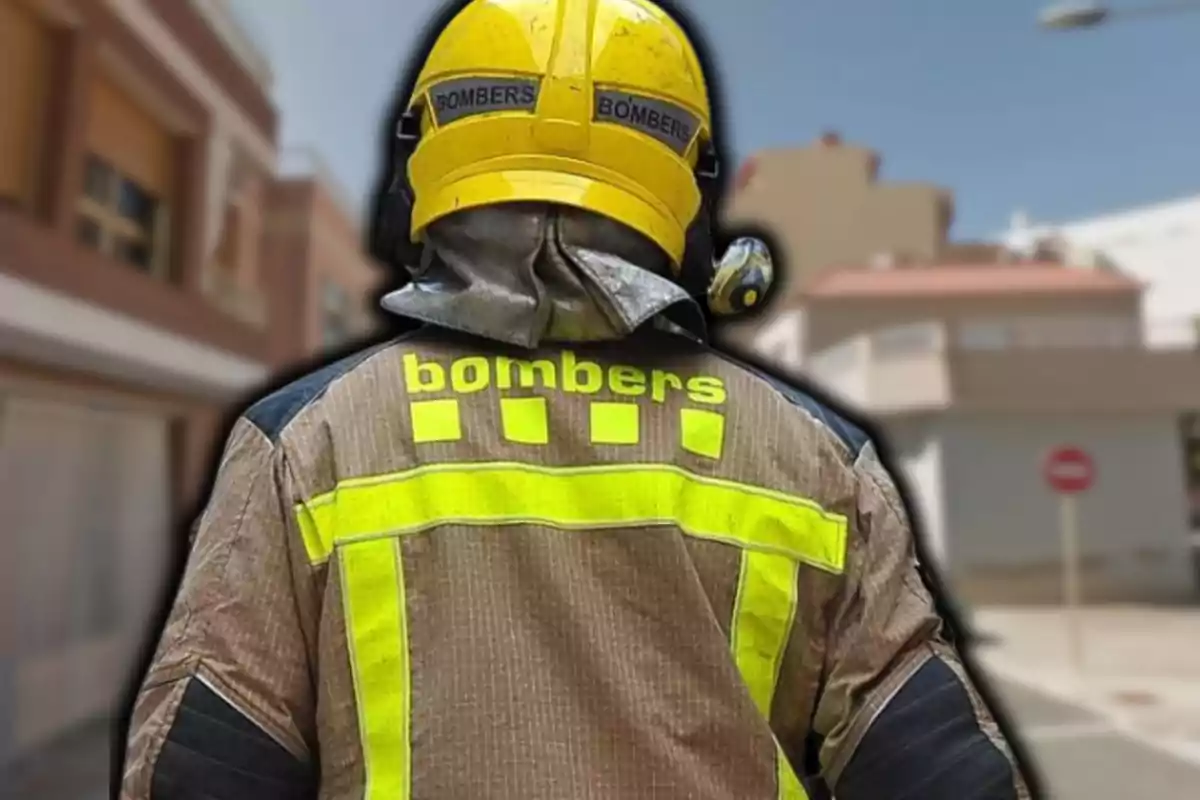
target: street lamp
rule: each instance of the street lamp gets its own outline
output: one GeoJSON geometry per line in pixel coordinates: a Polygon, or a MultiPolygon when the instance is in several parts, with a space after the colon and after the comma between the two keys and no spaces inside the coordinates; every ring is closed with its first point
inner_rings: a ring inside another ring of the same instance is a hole
{"type": "Polygon", "coordinates": [[[1100,5],[1057,5],[1046,8],[1039,13],[1039,23],[1046,28],[1058,30],[1065,30],[1091,27],[1104,23],[1111,13],[1107,7],[1100,5]]]}
{"type": "Polygon", "coordinates": [[[1041,26],[1052,30],[1072,30],[1095,27],[1109,21],[1113,18],[1124,18],[1144,16],[1153,16],[1190,11],[1200,11],[1200,0],[1178,0],[1174,2],[1168,2],[1125,8],[1114,8],[1098,3],[1074,3],[1053,5],[1042,10],[1038,17],[1041,26]]]}

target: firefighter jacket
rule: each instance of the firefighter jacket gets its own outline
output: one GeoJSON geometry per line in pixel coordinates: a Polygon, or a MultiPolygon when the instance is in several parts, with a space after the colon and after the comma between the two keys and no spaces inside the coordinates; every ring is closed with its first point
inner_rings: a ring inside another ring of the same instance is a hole
{"type": "Polygon", "coordinates": [[[317,797],[326,800],[788,799],[803,798],[808,752],[840,800],[1022,798],[1030,796],[1012,753],[948,639],[920,572],[910,527],[894,486],[864,433],[808,396],[685,337],[650,330],[617,342],[521,349],[432,327],[316,371],[249,408],[232,430],[174,605],[133,711],[121,797],[125,800],[277,800],[317,797]]]}

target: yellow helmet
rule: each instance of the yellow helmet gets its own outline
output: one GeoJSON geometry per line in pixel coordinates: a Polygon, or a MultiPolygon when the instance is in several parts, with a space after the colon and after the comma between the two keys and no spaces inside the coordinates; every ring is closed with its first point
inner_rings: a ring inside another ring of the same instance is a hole
{"type": "Polygon", "coordinates": [[[682,261],[689,229],[702,202],[696,176],[698,161],[711,152],[712,126],[708,89],[695,49],[679,25],[650,0],[471,0],[439,34],[419,74],[409,106],[409,120],[420,119],[420,139],[407,165],[413,203],[409,235],[418,242],[428,224],[451,212],[500,202],[523,201],[553,202],[590,210],[624,223],[658,244],[678,267],[682,261]]]}

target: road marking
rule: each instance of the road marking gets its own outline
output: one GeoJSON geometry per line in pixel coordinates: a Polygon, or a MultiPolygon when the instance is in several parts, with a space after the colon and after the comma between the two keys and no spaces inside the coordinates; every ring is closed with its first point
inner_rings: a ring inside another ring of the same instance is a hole
{"type": "Polygon", "coordinates": [[[1017,731],[1021,737],[1031,742],[1044,742],[1085,738],[1095,736],[1111,736],[1118,732],[1113,726],[1102,722],[1085,722],[1036,725],[1021,727],[1018,722],[1017,731]]]}

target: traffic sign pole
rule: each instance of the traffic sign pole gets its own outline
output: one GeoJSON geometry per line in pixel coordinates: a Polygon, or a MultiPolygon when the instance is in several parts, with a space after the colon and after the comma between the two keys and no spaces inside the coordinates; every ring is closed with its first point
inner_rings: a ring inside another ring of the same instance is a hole
{"type": "Polygon", "coordinates": [[[1069,666],[1080,675],[1084,666],[1084,656],[1081,607],[1082,603],[1081,547],[1078,519],[1078,495],[1091,487],[1095,478],[1095,468],[1090,456],[1079,447],[1062,446],[1054,449],[1048,455],[1043,466],[1045,481],[1060,497],[1060,530],[1063,601],[1066,613],[1069,666]]]}
{"type": "Polygon", "coordinates": [[[1078,674],[1083,672],[1083,644],[1081,612],[1081,604],[1080,555],[1077,504],[1077,497],[1073,494],[1063,493],[1060,498],[1060,517],[1064,599],[1067,613],[1069,658],[1072,670],[1078,674]]]}

